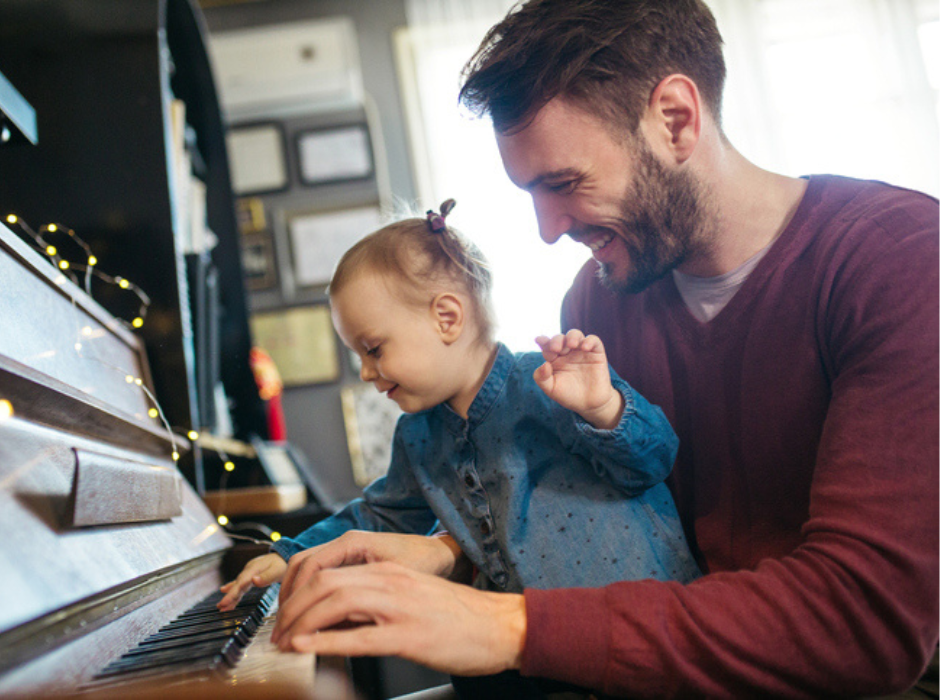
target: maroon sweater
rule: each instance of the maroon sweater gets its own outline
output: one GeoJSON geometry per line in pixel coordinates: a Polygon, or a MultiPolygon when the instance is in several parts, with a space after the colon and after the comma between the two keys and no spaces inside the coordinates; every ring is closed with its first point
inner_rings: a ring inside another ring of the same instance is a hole
{"type": "Polygon", "coordinates": [[[792,221],[721,313],[705,325],[691,317],[669,275],[638,295],[616,297],[597,284],[591,260],[579,274],[564,303],[562,326],[600,335],[616,371],[667,414],[680,438],[680,451],[670,482],[695,555],[707,575],[689,585],[648,581],[620,583],[597,589],[526,590],[528,624],[522,673],[572,682],[608,693],[635,697],[818,697],[824,694],[878,694],[912,685],[935,650],[938,638],[938,207],[936,199],[879,183],[814,176],[792,221]]]}

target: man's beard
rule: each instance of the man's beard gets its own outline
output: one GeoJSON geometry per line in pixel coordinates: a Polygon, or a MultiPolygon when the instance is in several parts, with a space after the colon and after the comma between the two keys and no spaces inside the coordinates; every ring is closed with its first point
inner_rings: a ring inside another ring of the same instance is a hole
{"type": "Polygon", "coordinates": [[[702,249],[703,244],[705,217],[704,196],[696,179],[689,171],[670,171],[662,165],[640,136],[635,141],[638,145],[637,168],[629,195],[622,202],[620,230],[627,235],[618,235],[629,253],[631,267],[618,273],[611,264],[600,263],[598,275],[604,286],[619,294],[631,294],[641,291],[702,249]]]}

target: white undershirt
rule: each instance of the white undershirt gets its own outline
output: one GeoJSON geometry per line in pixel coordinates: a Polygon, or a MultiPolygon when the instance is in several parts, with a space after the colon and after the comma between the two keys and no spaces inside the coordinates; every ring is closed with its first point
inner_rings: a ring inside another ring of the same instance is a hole
{"type": "Polygon", "coordinates": [[[771,246],[768,245],[736,269],[724,274],[712,277],[701,277],[685,274],[673,269],[672,273],[677,289],[690,312],[698,321],[705,323],[713,319],[729,302],[771,246]]]}

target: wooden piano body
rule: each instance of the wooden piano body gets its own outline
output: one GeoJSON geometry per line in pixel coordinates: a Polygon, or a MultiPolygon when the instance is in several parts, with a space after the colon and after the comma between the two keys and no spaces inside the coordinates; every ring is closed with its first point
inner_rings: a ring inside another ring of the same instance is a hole
{"type": "MultiPolygon", "coordinates": [[[[0,224],[0,571],[0,696],[55,696],[82,689],[100,669],[222,584],[221,562],[233,543],[177,469],[172,453],[184,449],[185,438],[174,435],[149,410],[156,407],[151,397],[146,359],[137,338],[12,232],[0,224]]],[[[273,683],[288,678],[300,698],[312,691],[314,670],[312,658],[274,653],[269,670],[249,680],[273,683]]],[[[238,683],[238,672],[231,671],[225,683],[238,683]]],[[[170,676],[153,682],[159,687],[175,680],[170,676]]]]}

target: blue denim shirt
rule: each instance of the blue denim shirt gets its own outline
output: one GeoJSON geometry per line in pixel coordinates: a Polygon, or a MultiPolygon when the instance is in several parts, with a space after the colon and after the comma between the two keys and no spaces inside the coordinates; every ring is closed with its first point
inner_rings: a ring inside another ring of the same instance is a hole
{"type": "Polygon", "coordinates": [[[618,581],[648,578],[688,582],[700,574],[689,552],[671,495],[663,481],[672,469],[678,440],[660,409],[648,403],[611,369],[611,380],[626,404],[620,424],[613,430],[599,430],[546,396],[531,376],[543,360],[540,353],[513,353],[501,345],[492,368],[464,419],[444,404],[419,413],[403,415],[397,423],[389,471],[338,513],[314,525],[294,539],[282,538],[273,549],[286,559],[304,549],[324,543],[351,529],[428,534],[440,525],[453,536],[467,557],[500,589],[519,592],[525,587],[544,588],[603,585],[618,581]]]}

